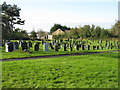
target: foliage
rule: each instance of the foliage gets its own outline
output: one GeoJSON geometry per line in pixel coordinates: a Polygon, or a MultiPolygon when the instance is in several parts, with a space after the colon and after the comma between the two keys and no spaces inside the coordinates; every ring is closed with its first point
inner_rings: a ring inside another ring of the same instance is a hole
{"type": "Polygon", "coordinates": [[[111,31],[113,35],[113,37],[117,37],[120,38],[120,21],[117,21],[112,28],[112,31],[111,31]]]}
{"type": "MultiPolygon", "coordinates": [[[[76,28],[71,28],[70,32],[64,34],[64,37],[61,38],[66,38],[67,35],[67,38],[76,39],[82,38],[83,40],[83,38],[94,39],[107,39],[112,37],[111,33],[106,29],[102,28],[99,26],[91,25],[93,26],[87,25],[82,26],[84,27],[78,27],[80,28],[74,27],[76,28]]],[[[59,37],[59,38],[61,37],[57,36],[55,37],[59,37]]]]}
{"type": "Polygon", "coordinates": [[[37,31],[37,32],[39,38],[44,37],[47,35],[48,35],[48,33],[40,29],[40,30],[37,31]]]}
{"type": "Polygon", "coordinates": [[[104,53],[88,55],[75,56],[71,56],[52,58],[46,59],[48,58],[29,60],[15,61],[11,61],[3,62],[2,65],[2,86],[3,90],[5,88],[118,88],[118,53],[116,52],[111,52],[109,53],[104,53]]]}
{"type": "Polygon", "coordinates": [[[18,5],[13,4],[15,5],[6,4],[6,3],[5,1],[2,5],[2,13],[1,11],[2,19],[2,38],[5,39],[11,39],[12,37],[13,35],[14,37],[14,33],[13,32],[15,27],[13,26],[16,24],[23,25],[25,21],[24,20],[22,21],[20,17],[20,10],[22,10],[18,7],[16,6],[18,5]]]}
{"type": "Polygon", "coordinates": [[[54,26],[52,28],[51,26],[50,33],[52,33],[58,29],[65,30],[69,30],[71,29],[64,25],[63,27],[61,24],[54,24],[54,26]]]}
{"type": "Polygon", "coordinates": [[[37,37],[37,35],[34,29],[32,32],[31,30],[30,36],[32,39],[36,39],[37,37]]]}
{"type": "Polygon", "coordinates": [[[11,38],[16,39],[20,39],[29,38],[26,30],[21,30],[23,29],[16,28],[13,32],[13,37],[11,38]]]}

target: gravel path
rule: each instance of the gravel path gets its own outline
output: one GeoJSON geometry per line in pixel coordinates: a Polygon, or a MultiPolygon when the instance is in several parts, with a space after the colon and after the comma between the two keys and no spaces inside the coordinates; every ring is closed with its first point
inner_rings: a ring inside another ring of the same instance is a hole
{"type": "Polygon", "coordinates": [[[108,51],[94,52],[89,52],[81,53],[67,54],[54,55],[42,56],[38,56],[30,57],[18,58],[6,59],[2,59],[2,62],[7,61],[11,61],[24,60],[36,59],[43,58],[48,58],[59,57],[68,56],[81,55],[85,55],[92,54],[101,53],[114,52],[119,52],[120,50],[111,50],[113,51],[108,51]]]}

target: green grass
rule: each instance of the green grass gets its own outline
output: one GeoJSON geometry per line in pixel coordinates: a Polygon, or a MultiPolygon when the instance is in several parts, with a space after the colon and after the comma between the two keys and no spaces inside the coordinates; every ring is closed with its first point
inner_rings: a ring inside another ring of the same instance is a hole
{"type": "Polygon", "coordinates": [[[32,60],[12,61],[2,62],[2,75],[3,73],[2,80],[2,87],[5,88],[49,88],[118,88],[118,59],[120,56],[118,58],[118,53],[116,52],[112,52],[108,53],[103,53],[88,55],[74,56],[62,57],[52,58],[36,59],[32,60]]]}

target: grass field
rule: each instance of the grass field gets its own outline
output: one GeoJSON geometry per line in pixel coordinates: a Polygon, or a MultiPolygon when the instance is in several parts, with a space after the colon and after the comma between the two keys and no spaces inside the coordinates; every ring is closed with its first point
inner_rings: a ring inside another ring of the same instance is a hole
{"type": "Polygon", "coordinates": [[[2,62],[2,87],[5,88],[34,88],[32,87],[39,88],[118,88],[118,59],[120,56],[118,56],[118,52],[112,52],[108,53],[104,53],[88,55],[74,56],[65,57],[49,58],[29,60],[16,61],[12,61],[2,62]]]}

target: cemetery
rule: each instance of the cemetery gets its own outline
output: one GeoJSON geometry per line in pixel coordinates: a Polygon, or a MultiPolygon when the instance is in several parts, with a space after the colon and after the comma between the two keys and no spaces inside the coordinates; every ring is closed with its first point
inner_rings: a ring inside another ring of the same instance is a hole
{"type": "MultiPolygon", "coordinates": [[[[37,31],[33,29],[30,33],[29,29],[24,30],[23,28],[17,28],[17,25],[24,25],[26,20],[22,20],[20,16],[20,12],[21,8],[16,5],[7,4],[7,3],[3,1],[1,14],[2,20],[0,24],[2,28],[1,36],[2,40],[0,40],[1,56],[0,71],[0,89],[12,89],[10,90],[23,89],[41,89],[45,90],[55,88],[55,89],[59,88],[62,89],[66,88],[71,89],[75,89],[96,90],[96,88],[101,90],[106,89],[111,89],[115,90],[119,88],[119,69],[118,58],[120,58],[120,53],[119,55],[120,49],[120,20],[116,21],[111,28],[104,28],[100,26],[95,26],[94,24],[90,25],[85,25],[77,27],[69,27],[65,25],[55,24],[49,28],[49,32],[40,29],[37,31]]],[[[38,20],[40,22],[39,27],[42,27],[42,20],[47,20],[46,23],[48,24],[46,28],[50,27],[49,23],[49,19],[47,17],[43,19],[39,20],[42,14],[39,15],[37,11],[36,13],[31,13],[37,16],[28,17],[32,20],[27,22],[32,23],[35,28],[38,20]]],[[[66,15],[68,19],[71,14],[72,16],[72,13],[66,15]]],[[[61,6],[61,4],[56,4],[55,6],[61,6]]],[[[50,21],[54,20],[54,16],[52,19],[50,17],[50,21]]],[[[46,12],[46,16],[52,16],[48,14],[46,12]]],[[[28,10],[27,13],[32,12],[28,10]]],[[[31,25],[27,24],[29,28],[31,25]]],[[[41,10],[38,6],[37,9],[41,10]]],[[[21,2],[21,5],[25,3],[21,2]]],[[[50,12],[56,15],[56,13],[50,12]]],[[[62,6],[58,9],[63,8],[62,6]]],[[[45,10],[42,8],[43,12],[45,10]]],[[[95,6],[92,3],[90,4],[95,6]]],[[[57,11],[60,11],[55,8],[57,11]]],[[[39,6],[41,6],[40,4],[39,2],[39,6]]],[[[28,8],[30,8],[28,4],[28,8]]],[[[34,12],[39,10],[35,10],[34,12]]],[[[77,14],[78,12],[76,8],[77,14]]],[[[44,17],[44,12],[43,15],[44,17]]],[[[70,19],[71,21],[71,16],[70,19]]],[[[59,21],[54,21],[57,22],[59,21]]]]}
{"type": "Polygon", "coordinates": [[[35,40],[36,41],[28,40],[16,40],[6,41],[2,41],[4,42],[2,46],[2,59],[5,60],[3,59],[18,58],[28,57],[39,56],[51,55],[68,54],[76,53],[87,52],[94,52],[105,51],[116,50],[120,49],[120,42],[118,41],[109,41],[105,40],[107,41],[97,40],[78,40],[71,39],[71,40],[67,41],[69,40],[62,40],[62,43],[61,40],[43,40],[39,41],[35,40]]]}

